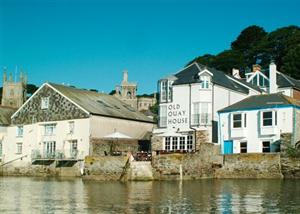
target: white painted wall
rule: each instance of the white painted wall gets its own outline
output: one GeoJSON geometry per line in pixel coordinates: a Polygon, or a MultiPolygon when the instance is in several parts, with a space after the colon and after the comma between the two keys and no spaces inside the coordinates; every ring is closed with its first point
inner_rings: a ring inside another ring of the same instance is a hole
{"type": "Polygon", "coordinates": [[[106,136],[115,132],[116,131],[126,135],[135,139],[142,139],[147,132],[152,132],[154,125],[153,123],[135,121],[120,119],[108,117],[96,116],[92,115],[91,118],[90,122],[91,132],[91,137],[96,138],[102,138],[106,136]]]}
{"type": "Polygon", "coordinates": [[[280,133],[293,133],[293,107],[288,107],[286,108],[277,108],[258,110],[240,111],[228,113],[220,113],[220,127],[221,131],[219,141],[221,143],[222,153],[223,151],[223,142],[227,140],[233,140],[233,153],[240,153],[240,142],[247,141],[247,153],[258,153],[262,152],[262,141],[271,140],[269,141],[274,142],[280,139],[280,133]],[[263,135],[261,133],[261,125],[258,118],[261,111],[268,111],[270,110],[277,111],[277,126],[273,126],[268,130],[263,130],[272,132],[275,134],[263,135]],[[231,115],[231,114],[235,113],[247,113],[247,124],[246,128],[240,128],[236,129],[232,128],[231,115]],[[240,132],[240,137],[232,137],[234,131],[235,133],[240,132]]]}
{"type": "Polygon", "coordinates": [[[90,119],[88,118],[86,119],[81,119],[40,123],[31,124],[23,126],[23,136],[18,138],[17,133],[17,126],[12,126],[8,127],[7,132],[7,136],[4,140],[3,145],[3,162],[7,162],[21,157],[27,155],[27,156],[18,161],[14,162],[14,166],[22,165],[31,162],[31,156],[32,150],[40,150],[40,153],[43,154],[43,142],[48,141],[56,141],[56,151],[64,152],[65,156],[69,158],[70,152],[70,145],[69,140],[77,140],[78,144],[78,158],[83,158],[89,154],[90,119]],[[57,124],[53,136],[44,136],[44,124],[57,124]],[[74,120],[74,133],[72,134],[69,133],[69,122],[74,120]],[[17,143],[22,143],[22,154],[17,154],[17,143]]]}

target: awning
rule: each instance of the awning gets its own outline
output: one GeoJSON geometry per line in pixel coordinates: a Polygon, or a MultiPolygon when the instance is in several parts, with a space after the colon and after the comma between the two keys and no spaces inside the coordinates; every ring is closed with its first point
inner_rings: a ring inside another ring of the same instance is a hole
{"type": "Polygon", "coordinates": [[[103,138],[112,139],[132,139],[132,137],[131,137],[119,132],[115,132],[113,133],[112,133],[103,137],[103,138]]]}

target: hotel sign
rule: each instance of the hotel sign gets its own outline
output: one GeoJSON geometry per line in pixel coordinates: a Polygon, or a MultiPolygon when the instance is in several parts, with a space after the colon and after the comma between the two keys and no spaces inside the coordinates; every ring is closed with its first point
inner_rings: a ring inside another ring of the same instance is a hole
{"type": "Polygon", "coordinates": [[[183,124],[187,124],[188,122],[188,113],[185,109],[184,110],[180,104],[170,104],[169,106],[168,104],[167,111],[168,119],[167,121],[168,125],[174,125],[183,124]]]}

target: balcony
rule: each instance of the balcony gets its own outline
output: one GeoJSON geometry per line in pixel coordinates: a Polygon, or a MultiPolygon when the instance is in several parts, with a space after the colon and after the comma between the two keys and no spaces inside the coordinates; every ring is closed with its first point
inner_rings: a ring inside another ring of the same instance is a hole
{"type": "Polygon", "coordinates": [[[32,150],[31,156],[32,164],[35,165],[50,165],[56,161],[56,167],[66,167],[73,166],[78,160],[78,150],[75,150],[71,151],[69,155],[65,155],[65,154],[63,151],[47,152],[42,153],[40,150],[36,149],[37,150],[32,150]]]}

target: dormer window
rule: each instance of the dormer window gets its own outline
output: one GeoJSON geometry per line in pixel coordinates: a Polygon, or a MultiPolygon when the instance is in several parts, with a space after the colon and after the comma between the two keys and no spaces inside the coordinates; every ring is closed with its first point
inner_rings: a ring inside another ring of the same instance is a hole
{"type": "Polygon", "coordinates": [[[201,84],[200,88],[201,87],[203,89],[209,89],[210,87],[210,77],[208,76],[200,76],[201,84]]]}
{"type": "Polygon", "coordinates": [[[41,100],[41,109],[48,109],[49,107],[49,97],[43,97],[41,100]]]}

